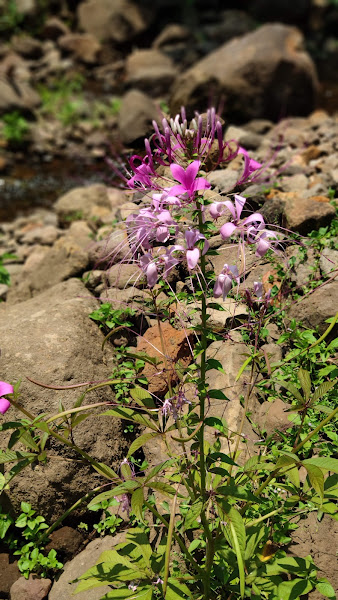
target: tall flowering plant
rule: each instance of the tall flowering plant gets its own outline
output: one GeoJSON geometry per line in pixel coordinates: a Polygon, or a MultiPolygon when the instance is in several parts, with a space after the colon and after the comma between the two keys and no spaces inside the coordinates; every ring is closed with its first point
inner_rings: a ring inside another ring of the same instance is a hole
{"type": "MultiPolygon", "coordinates": [[[[89,492],[82,500],[89,501],[89,508],[115,498],[131,522],[124,541],[102,555],[97,564],[79,578],[78,592],[109,584],[110,590],[101,600],[131,600],[214,600],[244,598],[274,600],[298,600],[299,592],[304,595],[316,585],[316,568],[311,558],[295,559],[277,551],[269,539],[275,522],[284,510],[293,519],[295,508],[305,504],[292,490],[300,466],[305,467],[322,507],[324,499],[323,471],[334,468],[320,459],[300,460],[297,454],[318,430],[334,417],[338,408],[306,437],[297,437],[292,452],[252,457],[242,466],[238,461],[243,424],[254,385],[256,351],[242,366],[251,365],[251,377],[244,402],[243,418],[232,450],[225,451],[230,440],[225,419],[209,415],[213,399],[227,401],[223,392],[209,387],[208,370],[224,371],[225,366],[207,354],[209,341],[215,339],[208,323],[208,309],[217,305],[214,299],[225,298],[234,286],[238,286],[245,273],[245,248],[250,246],[259,258],[279,245],[276,233],[268,229],[260,212],[251,214],[246,209],[246,199],[239,193],[228,194],[226,198],[213,197],[207,172],[241,155],[245,164],[237,185],[259,178],[262,167],[234,142],[224,142],[221,121],[213,108],[204,115],[198,115],[188,124],[183,108],[180,116],[162,122],[162,129],[154,122],[154,136],[145,142],[145,156],[132,155],[126,185],[143,193],[142,207],[129,216],[125,223],[131,260],[137,265],[150,293],[158,324],[161,360],[155,359],[156,369],[166,383],[167,394],[157,396],[138,384],[130,391],[131,403],[127,406],[112,401],[103,414],[128,421],[143,429],[132,443],[119,471],[94,460],[72,442],[67,427],[74,427],[82,412],[108,403],[83,406],[85,394],[98,387],[115,383],[111,380],[89,387],[73,408],[46,419],[38,419],[20,406],[15,398],[1,400],[3,414],[11,404],[25,412],[26,428],[34,425],[42,431],[41,439],[33,438],[41,459],[48,436],[72,448],[109,482],[89,492]],[[193,360],[184,368],[172,361],[162,329],[158,298],[164,289],[175,298],[172,276],[175,269],[185,276],[185,282],[198,301],[199,320],[193,325],[194,339],[186,332],[193,360]],[[238,246],[238,264],[224,264],[220,272],[214,273],[208,268],[208,257],[215,253],[210,238],[215,236],[238,246]],[[163,449],[156,463],[144,470],[135,469],[135,454],[148,444],[156,444],[163,449]],[[276,478],[283,482],[278,484],[285,494],[276,491],[276,478]],[[290,484],[285,485],[285,475],[290,471],[290,484]]],[[[269,307],[269,294],[264,295],[261,284],[256,281],[253,294],[246,292],[249,310],[258,305],[260,322],[269,307]]],[[[311,389],[307,372],[300,369],[299,380],[304,390],[304,402],[308,405],[311,389]]],[[[317,389],[312,397],[318,399],[332,384],[317,389]]],[[[0,395],[11,393],[11,386],[3,382],[0,395]]],[[[59,519],[42,537],[47,536],[63,519],[59,519]]],[[[29,462],[36,459],[30,446],[29,462]]],[[[302,395],[296,390],[297,401],[302,402],[302,395]]]]}

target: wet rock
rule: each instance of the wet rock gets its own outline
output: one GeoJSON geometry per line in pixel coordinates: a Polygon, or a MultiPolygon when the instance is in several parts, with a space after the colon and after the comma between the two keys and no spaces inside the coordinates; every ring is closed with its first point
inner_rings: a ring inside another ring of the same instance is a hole
{"type": "Polygon", "coordinates": [[[121,139],[123,143],[130,144],[141,138],[145,137],[153,130],[152,121],[159,119],[159,109],[149,96],[138,90],[130,90],[123,97],[118,119],[118,126],[121,139]]]}
{"type": "Polygon", "coordinates": [[[97,62],[99,53],[101,49],[101,45],[96,38],[96,37],[91,34],[68,33],[58,38],[58,44],[62,50],[72,53],[75,58],[87,64],[92,64],[97,62]]]}
{"type": "Polygon", "coordinates": [[[144,50],[136,50],[127,57],[126,64],[126,76],[125,83],[127,87],[133,87],[146,92],[151,90],[154,95],[165,93],[171,86],[177,74],[177,71],[170,58],[161,52],[155,49],[148,49],[144,50]]]}
{"type": "Polygon", "coordinates": [[[98,40],[103,41],[109,40],[120,43],[129,40],[146,29],[148,23],[138,4],[128,0],[114,0],[114,3],[109,0],[87,0],[80,3],[77,10],[80,28],[86,32],[94,35],[98,40]]]}
{"type": "Polygon", "coordinates": [[[203,105],[207,105],[211,97],[224,97],[226,114],[231,118],[238,119],[267,118],[276,121],[282,112],[290,114],[306,114],[313,110],[318,83],[314,65],[308,54],[303,49],[303,37],[297,29],[278,24],[267,24],[251,33],[232,40],[197,63],[190,69],[176,79],[170,102],[171,113],[176,114],[182,105],[186,106],[189,113],[203,105]],[[301,95],[297,90],[302,90],[301,95]]]}
{"type": "MultiPolygon", "coordinates": [[[[43,412],[51,415],[57,412],[60,399],[66,408],[71,408],[81,392],[76,389],[57,391],[36,386],[22,376],[28,374],[32,379],[50,384],[65,386],[76,383],[105,380],[111,372],[114,352],[107,346],[103,354],[101,347],[104,335],[89,316],[100,305],[87,290],[82,282],[74,278],[57,285],[34,298],[14,306],[6,304],[0,305],[1,364],[3,379],[14,382],[23,377],[20,388],[25,408],[35,414],[43,412]]],[[[10,490],[6,492],[15,510],[20,510],[20,501],[27,501],[51,523],[77,500],[102,481],[97,473],[77,460],[77,455],[60,443],[47,443],[48,454],[58,459],[51,458],[46,464],[39,464],[22,471],[12,482],[10,490]]],[[[87,420],[81,422],[73,431],[74,441],[98,460],[105,462],[117,470],[127,448],[119,421],[99,415],[95,410],[87,420]]],[[[102,388],[87,395],[87,403],[112,400],[110,388],[102,388]]],[[[16,412],[13,408],[4,416],[4,420],[15,420],[16,412]]],[[[1,449],[7,446],[7,436],[1,436],[1,449]]]]}
{"type": "Polygon", "coordinates": [[[7,598],[11,587],[20,576],[21,574],[19,570],[17,565],[17,561],[11,562],[8,554],[3,552],[0,556],[0,595],[7,598]]]}
{"type": "MultiPolygon", "coordinates": [[[[96,539],[89,543],[86,549],[81,552],[71,561],[66,564],[60,578],[53,585],[49,595],[49,600],[69,600],[73,595],[78,583],[70,583],[85,573],[89,568],[93,567],[100,557],[103,552],[111,550],[118,544],[123,542],[125,537],[124,532],[118,533],[113,536],[106,536],[101,539],[96,539]]],[[[103,596],[111,591],[111,587],[108,585],[81,592],[75,596],[79,600],[100,600],[103,596]]]]}
{"type": "Polygon", "coordinates": [[[164,349],[162,346],[161,337],[158,325],[149,328],[142,338],[138,339],[137,347],[137,351],[144,352],[150,356],[159,360],[155,367],[147,362],[142,372],[148,379],[149,384],[148,387],[149,392],[158,396],[164,396],[168,390],[168,382],[167,377],[170,377],[171,383],[177,383],[178,377],[172,366],[179,362],[183,367],[189,365],[192,359],[191,352],[188,341],[189,340],[191,345],[193,335],[192,332],[182,331],[175,330],[168,322],[162,322],[161,327],[162,338],[164,341],[164,349]],[[167,361],[164,361],[163,353],[165,353],[167,361]]]}
{"type": "Polygon", "coordinates": [[[31,574],[28,579],[21,577],[13,584],[10,590],[10,600],[46,600],[52,585],[52,581],[49,579],[40,579],[36,577],[31,574]]]}

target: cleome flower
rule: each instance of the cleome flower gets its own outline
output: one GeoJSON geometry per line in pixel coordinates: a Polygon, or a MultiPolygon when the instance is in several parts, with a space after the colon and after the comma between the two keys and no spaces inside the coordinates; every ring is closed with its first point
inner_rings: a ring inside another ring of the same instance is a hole
{"type": "Polygon", "coordinates": [[[1,414],[5,414],[10,407],[11,406],[10,402],[7,398],[3,397],[9,394],[13,394],[14,391],[13,386],[3,381],[0,381],[0,412],[1,414]]]}

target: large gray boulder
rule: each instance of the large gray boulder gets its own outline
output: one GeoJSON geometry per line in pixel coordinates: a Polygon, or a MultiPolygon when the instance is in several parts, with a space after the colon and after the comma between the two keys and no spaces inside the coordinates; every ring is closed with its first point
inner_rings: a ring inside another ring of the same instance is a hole
{"type": "Polygon", "coordinates": [[[207,56],[177,78],[173,90],[170,103],[171,114],[177,113],[183,104],[190,113],[211,102],[216,103],[221,99],[224,103],[224,111],[230,119],[238,119],[266,118],[277,120],[286,115],[305,115],[313,110],[318,83],[314,64],[303,48],[303,37],[299,29],[279,24],[267,24],[252,32],[232,40],[207,56]]]}
{"type": "MultiPolygon", "coordinates": [[[[88,315],[99,306],[80,280],[71,279],[57,285],[42,293],[37,297],[13,306],[1,304],[0,311],[1,359],[1,379],[12,383],[22,378],[20,400],[25,408],[36,415],[41,413],[56,414],[60,400],[66,408],[71,408],[84,388],[58,391],[40,387],[29,382],[25,376],[50,385],[65,386],[77,383],[106,380],[111,373],[113,353],[109,346],[102,352],[103,334],[88,315]]],[[[34,508],[51,521],[60,516],[66,509],[102,481],[98,474],[80,462],[77,454],[53,440],[46,448],[49,459],[46,465],[42,463],[24,470],[13,480],[7,494],[14,508],[18,510],[21,501],[30,502],[34,508]]],[[[117,470],[127,451],[126,441],[119,422],[108,417],[99,416],[97,408],[95,413],[73,430],[74,442],[98,460],[104,462],[117,470]]],[[[113,397],[109,386],[87,394],[86,403],[112,401],[113,397]]],[[[20,415],[12,407],[1,420],[14,420],[20,415]]],[[[0,434],[0,448],[5,449],[8,439],[6,432],[0,434]]]]}

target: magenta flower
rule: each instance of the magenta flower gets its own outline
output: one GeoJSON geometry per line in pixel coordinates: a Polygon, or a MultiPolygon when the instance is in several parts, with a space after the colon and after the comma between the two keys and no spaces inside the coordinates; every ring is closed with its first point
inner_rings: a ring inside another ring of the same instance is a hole
{"type": "Polygon", "coordinates": [[[170,195],[175,196],[183,194],[187,194],[190,200],[192,199],[196,191],[210,188],[210,184],[204,177],[197,177],[201,162],[196,160],[191,163],[186,169],[177,164],[171,163],[170,169],[175,180],[179,182],[179,185],[173,186],[170,190],[170,195]]]}
{"type": "Polygon", "coordinates": [[[217,278],[215,284],[213,292],[214,297],[217,298],[222,296],[224,301],[230,291],[232,286],[232,281],[239,283],[239,275],[238,270],[236,266],[229,266],[228,264],[224,264],[224,266],[220,274],[217,278]]]}
{"type": "Polygon", "coordinates": [[[241,177],[237,184],[240,184],[244,182],[249,178],[250,178],[251,174],[258,170],[262,168],[263,165],[257,161],[251,158],[250,157],[246,149],[239,147],[238,153],[243,154],[244,158],[244,169],[241,177]]]}
{"type": "Polygon", "coordinates": [[[241,214],[246,201],[244,197],[238,195],[234,195],[235,201],[234,205],[231,201],[227,201],[215,203],[210,206],[209,211],[211,216],[216,219],[224,213],[227,208],[233,217],[233,221],[226,223],[221,227],[220,232],[223,239],[228,239],[235,233],[240,235],[243,241],[245,236],[247,237],[247,241],[252,244],[261,241],[261,251],[263,251],[263,247],[266,243],[265,239],[268,235],[258,237],[259,233],[263,232],[265,225],[263,217],[260,213],[254,213],[241,221],[241,214]]]}
{"type": "Polygon", "coordinates": [[[5,382],[1,381],[0,382],[0,412],[1,414],[5,414],[10,407],[11,406],[10,401],[3,397],[4,396],[9,394],[13,394],[14,391],[13,386],[5,382]]]}

